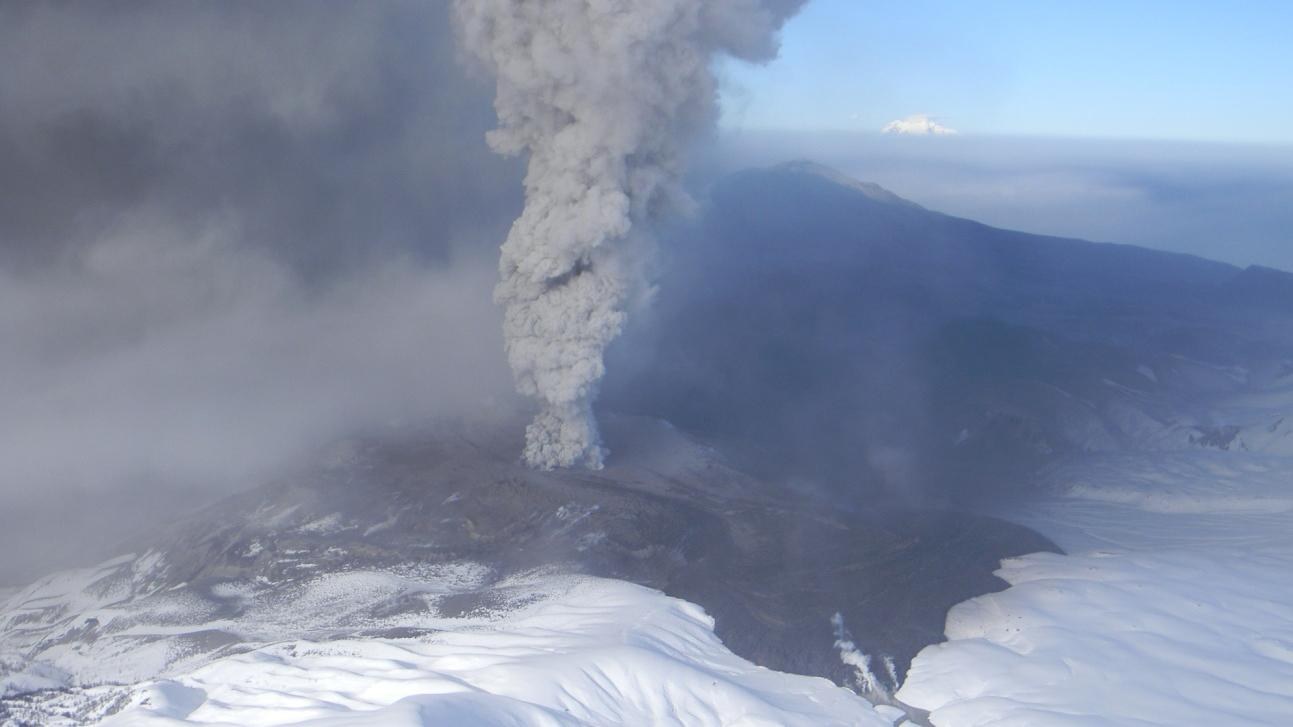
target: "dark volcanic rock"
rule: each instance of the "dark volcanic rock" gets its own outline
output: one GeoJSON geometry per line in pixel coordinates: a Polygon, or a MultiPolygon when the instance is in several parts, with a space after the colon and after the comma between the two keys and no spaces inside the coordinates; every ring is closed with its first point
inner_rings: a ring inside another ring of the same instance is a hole
{"type": "MultiPolygon", "coordinates": [[[[790,492],[749,477],[727,465],[719,454],[657,420],[621,418],[608,422],[608,440],[614,455],[605,471],[534,472],[517,464],[521,426],[447,429],[345,443],[314,468],[208,509],[150,547],[166,556],[167,567],[157,587],[202,590],[221,582],[272,583],[278,588],[328,572],[394,567],[406,563],[477,562],[491,567],[488,583],[439,600],[433,607],[447,617],[500,606],[507,599],[493,587],[514,574],[544,566],[633,581],[700,604],[716,619],[718,635],[738,654],[771,668],[825,676],[844,684],[856,676],[840,660],[830,619],[839,612],[863,652],[893,657],[901,674],[919,648],[941,640],[946,612],[955,603],[1005,586],[992,575],[1002,558],[1054,547],[1032,531],[994,519],[963,513],[874,508],[856,512],[803,492],[790,492]]],[[[369,616],[431,607],[415,593],[372,606],[369,616]]]]}

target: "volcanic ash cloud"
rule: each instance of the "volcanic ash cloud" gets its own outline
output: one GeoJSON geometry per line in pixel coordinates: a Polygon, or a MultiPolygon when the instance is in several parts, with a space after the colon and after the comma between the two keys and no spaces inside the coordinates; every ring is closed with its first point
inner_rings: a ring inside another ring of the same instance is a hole
{"type": "Polygon", "coordinates": [[[645,223],[686,199],[678,187],[684,144],[714,122],[717,90],[710,62],[719,52],[755,62],[775,56],[777,29],[803,0],[454,0],[454,16],[459,43],[495,76],[498,128],[487,135],[490,146],[500,154],[528,154],[525,207],[502,246],[496,301],[503,306],[506,350],[519,392],[537,400],[542,409],[527,430],[525,460],[542,469],[580,465],[600,469],[604,456],[591,406],[604,371],[603,350],[622,330],[628,301],[641,289],[640,252],[650,248],[645,223]]]}

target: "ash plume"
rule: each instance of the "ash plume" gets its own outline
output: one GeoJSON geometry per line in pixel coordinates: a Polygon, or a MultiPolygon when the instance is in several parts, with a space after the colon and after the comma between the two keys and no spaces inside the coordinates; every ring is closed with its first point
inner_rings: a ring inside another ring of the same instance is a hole
{"type": "Polygon", "coordinates": [[[651,248],[646,222],[687,202],[679,184],[685,143],[712,124],[716,115],[716,82],[710,63],[717,53],[752,61],[770,60],[776,53],[778,28],[804,0],[455,0],[454,13],[459,43],[495,77],[498,128],[488,134],[489,145],[501,155],[528,154],[525,206],[502,247],[496,301],[503,306],[505,347],[519,392],[538,401],[542,409],[527,430],[524,458],[532,466],[546,469],[579,465],[600,469],[604,456],[591,406],[604,373],[603,350],[621,331],[630,299],[643,288],[637,260],[651,248]]]}

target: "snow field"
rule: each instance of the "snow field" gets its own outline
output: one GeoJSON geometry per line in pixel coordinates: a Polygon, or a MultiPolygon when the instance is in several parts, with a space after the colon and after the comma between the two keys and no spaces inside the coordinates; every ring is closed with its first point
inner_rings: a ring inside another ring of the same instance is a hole
{"type": "Polygon", "coordinates": [[[103,723],[114,727],[189,724],[286,725],[425,725],[802,725],[892,725],[897,717],[882,717],[865,700],[823,679],[777,673],[751,664],[728,652],[712,631],[713,622],[699,607],[629,583],[589,578],[564,578],[541,585],[549,596],[498,619],[466,619],[428,639],[373,639],[317,643],[293,641],[214,661],[191,672],[137,687],[128,708],[103,723]]]}
{"type": "Polygon", "coordinates": [[[929,712],[937,727],[1008,726],[1293,725],[1293,516],[1288,505],[1293,489],[1293,465],[1275,458],[1199,453],[1190,455],[1116,456],[1092,460],[1055,473],[1065,493],[1010,515],[1053,538],[1072,555],[1036,554],[1005,561],[998,573],[1012,587],[959,604],[948,615],[945,643],[926,648],[916,659],[897,698],[929,712]]]}

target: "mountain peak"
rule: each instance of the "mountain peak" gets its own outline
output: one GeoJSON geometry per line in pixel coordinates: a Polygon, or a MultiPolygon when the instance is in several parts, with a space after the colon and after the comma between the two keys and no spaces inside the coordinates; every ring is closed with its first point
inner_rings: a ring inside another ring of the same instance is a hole
{"type": "Polygon", "coordinates": [[[815,176],[861,193],[873,201],[919,208],[919,205],[896,194],[875,183],[861,181],[834,168],[809,160],[804,159],[787,162],[774,166],[772,171],[794,174],[815,176]]]}
{"type": "Polygon", "coordinates": [[[1222,286],[1223,295],[1233,302],[1264,307],[1272,307],[1285,310],[1293,309],[1293,273],[1259,265],[1252,265],[1237,274],[1222,286]]]}

